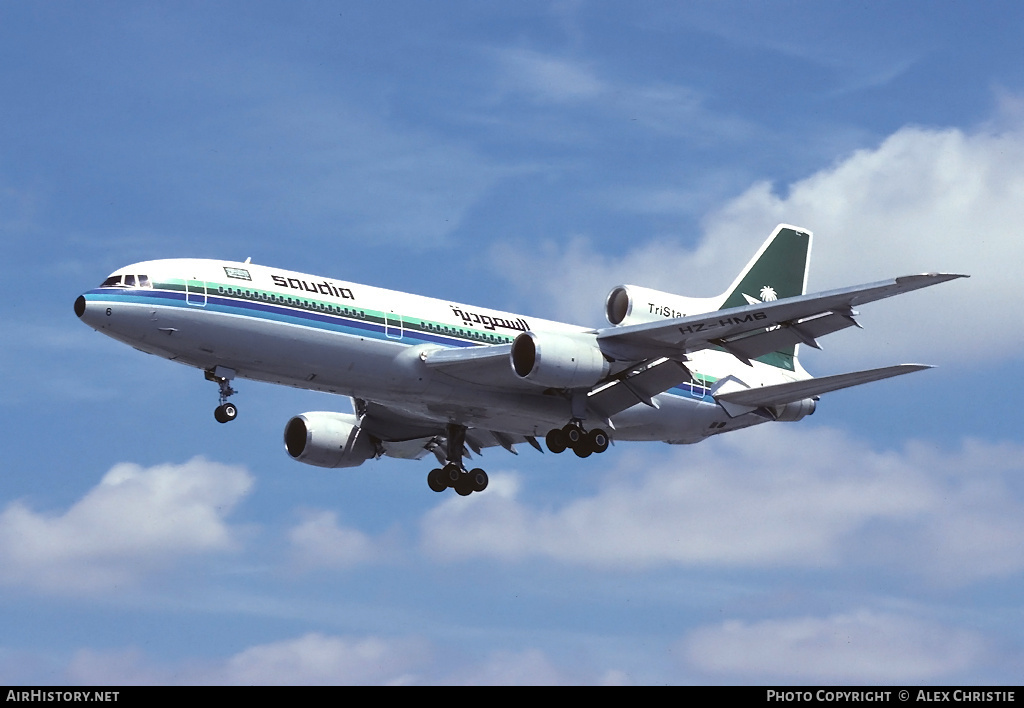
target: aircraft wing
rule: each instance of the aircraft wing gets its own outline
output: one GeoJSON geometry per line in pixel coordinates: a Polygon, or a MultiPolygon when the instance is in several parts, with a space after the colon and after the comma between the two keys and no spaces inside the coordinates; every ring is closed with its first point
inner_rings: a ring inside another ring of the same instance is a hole
{"type": "Polygon", "coordinates": [[[506,390],[513,389],[536,391],[536,386],[521,379],[515,375],[510,362],[511,344],[492,345],[457,348],[439,348],[426,351],[422,356],[423,363],[429,368],[461,381],[486,387],[506,390]]]}
{"type": "Polygon", "coordinates": [[[893,366],[772,385],[748,388],[732,376],[719,381],[710,393],[730,416],[740,415],[759,408],[782,405],[803,399],[816,397],[822,394],[850,387],[931,368],[929,365],[913,364],[902,364],[893,366]]]}
{"type": "Polygon", "coordinates": [[[628,326],[604,328],[597,332],[602,351],[618,359],[640,361],[660,356],[679,359],[681,354],[719,346],[748,364],[752,358],[799,343],[818,348],[817,337],[851,326],[856,326],[854,306],[890,297],[966,276],[958,274],[930,273],[898,277],[887,281],[720,310],[714,312],[628,326]]]}
{"type": "MultiPolygon", "coordinates": [[[[443,455],[446,448],[446,427],[444,423],[423,418],[374,402],[361,399],[353,399],[354,409],[360,420],[360,427],[378,440],[388,456],[405,459],[419,459],[431,452],[437,454],[440,464],[444,463],[443,455]]],[[[486,447],[502,447],[513,454],[518,454],[513,445],[525,442],[542,451],[540,444],[531,436],[525,436],[480,428],[469,428],[466,433],[465,445],[479,456],[486,447]]]]}
{"type": "MultiPolygon", "coordinates": [[[[615,414],[640,403],[657,408],[656,395],[691,379],[690,372],[682,363],[663,357],[639,362],[598,385],[588,393],[587,406],[606,421],[615,414]]],[[[426,366],[462,381],[491,387],[516,388],[536,392],[537,386],[515,376],[509,361],[511,344],[459,349],[441,349],[425,352],[423,359],[426,366]]]]}
{"type": "MultiPolygon", "coordinates": [[[[690,379],[690,373],[683,363],[686,353],[713,347],[721,348],[748,364],[754,358],[800,343],[816,347],[818,337],[855,325],[855,306],[967,276],[955,274],[934,273],[901,277],[876,283],[732,308],[691,316],[636,325],[597,330],[598,344],[606,355],[633,364],[602,382],[587,394],[587,408],[606,421],[616,414],[639,403],[657,408],[656,395],[690,379]]],[[[419,355],[424,366],[462,382],[496,389],[536,391],[536,385],[517,377],[509,362],[511,344],[459,348],[427,349],[419,355]]],[[[722,391],[718,399],[727,410],[752,409],[795,401],[832,390],[919,370],[908,365],[742,391],[722,391]]],[[[444,433],[444,427],[433,423],[428,434],[414,435],[415,421],[402,421],[402,425],[389,425],[372,434],[384,441],[426,439],[444,433]],[[406,431],[401,435],[391,434],[397,430],[406,431]]],[[[492,431],[470,431],[466,442],[476,450],[496,444],[513,451],[512,444],[530,440],[492,431]]],[[[379,411],[376,417],[384,420],[398,413],[379,411]]]]}
{"type": "Polygon", "coordinates": [[[665,357],[641,363],[622,372],[609,381],[597,387],[589,393],[587,403],[589,408],[601,416],[608,425],[610,417],[639,403],[655,408],[659,407],[655,396],[691,379],[691,375],[686,366],[677,361],[665,357]]]}

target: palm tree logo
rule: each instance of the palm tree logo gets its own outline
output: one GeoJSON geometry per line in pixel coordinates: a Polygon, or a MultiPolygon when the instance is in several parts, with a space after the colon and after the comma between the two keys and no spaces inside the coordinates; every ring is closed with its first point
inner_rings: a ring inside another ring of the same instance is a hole
{"type": "Polygon", "coordinates": [[[759,294],[762,301],[766,302],[778,300],[777,292],[770,286],[767,285],[762,287],[759,294]]]}

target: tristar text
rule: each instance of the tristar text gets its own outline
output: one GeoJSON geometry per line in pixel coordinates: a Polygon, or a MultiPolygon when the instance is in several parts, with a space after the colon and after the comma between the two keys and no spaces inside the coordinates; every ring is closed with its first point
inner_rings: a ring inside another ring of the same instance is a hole
{"type": "Polygon", "coordinates": [[[678,318],[685,317],[685,314],[675,310],[671,307],[648,302],[648,304],[651,314],[659,315],[668,318],[678,318]]]}

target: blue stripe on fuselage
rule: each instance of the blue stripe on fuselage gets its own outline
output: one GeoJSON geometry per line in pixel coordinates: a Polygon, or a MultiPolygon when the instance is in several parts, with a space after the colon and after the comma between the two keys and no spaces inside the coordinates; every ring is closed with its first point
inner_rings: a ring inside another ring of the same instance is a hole
{"type": "Polygon", "coordinates": [[[704,401],[712,403],[716,403],[713,397],[708,394],[709,389],[702,387],[697,387],[698,390],[703,390],[703,394],[698,394],[691,391],[690,386],[684,384],[667,390],[665,393],[697,401],[704,401]]]}
{"type": "MultiPolygon", "coordinates": [[[[487,346],[482,344],[447,336],[403,329],[403,337],[399,339],[386,336],[384,325],[343,316],[319,313],[218,295],[206,295],[206,306],[186,303],[186,293],[170,291],[114,288],[101,288],[85,293],[101,301],[141,304],[151,303],[191,310],[206,310],[316,328],[350,335],[367,336],[384,341],[391,341],[407,345],[431,343],[453,347],[487,346]]],[[[695,387],[704,392],[700,394],[693,392],[690,385],[686,384],[670,388],[665,393],[700,402],[715,403],[705,387],[695,387]]],[[[203,297],[193,293],[192,297],[203,297]]]]}
{"type": "Polygon", "coordinates": [[[215,295],[202,295],[190,293],[190,297],[205,297],[206,305],[191,304],[186,301],[186,293],[169,291],[137,289],[103,288],[85,293],[101,301],[140,304],[155,304],[191,310],[205,310],[305,326],[352,335],[370,336],[377,339],[409,345],[432,343],[453,347],[487,346],[477,342],[468,341],[448,336],[409,330],[402,327],[403,336],[399,338],[389,337],[385,334],[385,325],[337,315],[300,310],[277,305],[215,295]]]}

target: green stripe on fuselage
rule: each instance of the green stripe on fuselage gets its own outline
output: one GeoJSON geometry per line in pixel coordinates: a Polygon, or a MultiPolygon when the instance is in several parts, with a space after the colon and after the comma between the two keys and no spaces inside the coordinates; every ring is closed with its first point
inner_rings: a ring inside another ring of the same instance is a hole
{"type": "MultiPolygon", "coordinates": [[[[198,296],[204,295],[244,301],[258,302],[305,311],[357,319],[375,324],[385,328],[401,329],[412,334],[420,333],[469,341],[480,344],[502,344],[512,342],[515,337],[494,332],[405,316],[398,313],[389,313],[295,295],[282,295],[276,292],[238,285],[206,282],[206,293],[189,287],[190,294],[198,296]]],[[[153,284],[155,289],[179,292],[186,292],[186,281],[174,279],[153,284]]]]}

